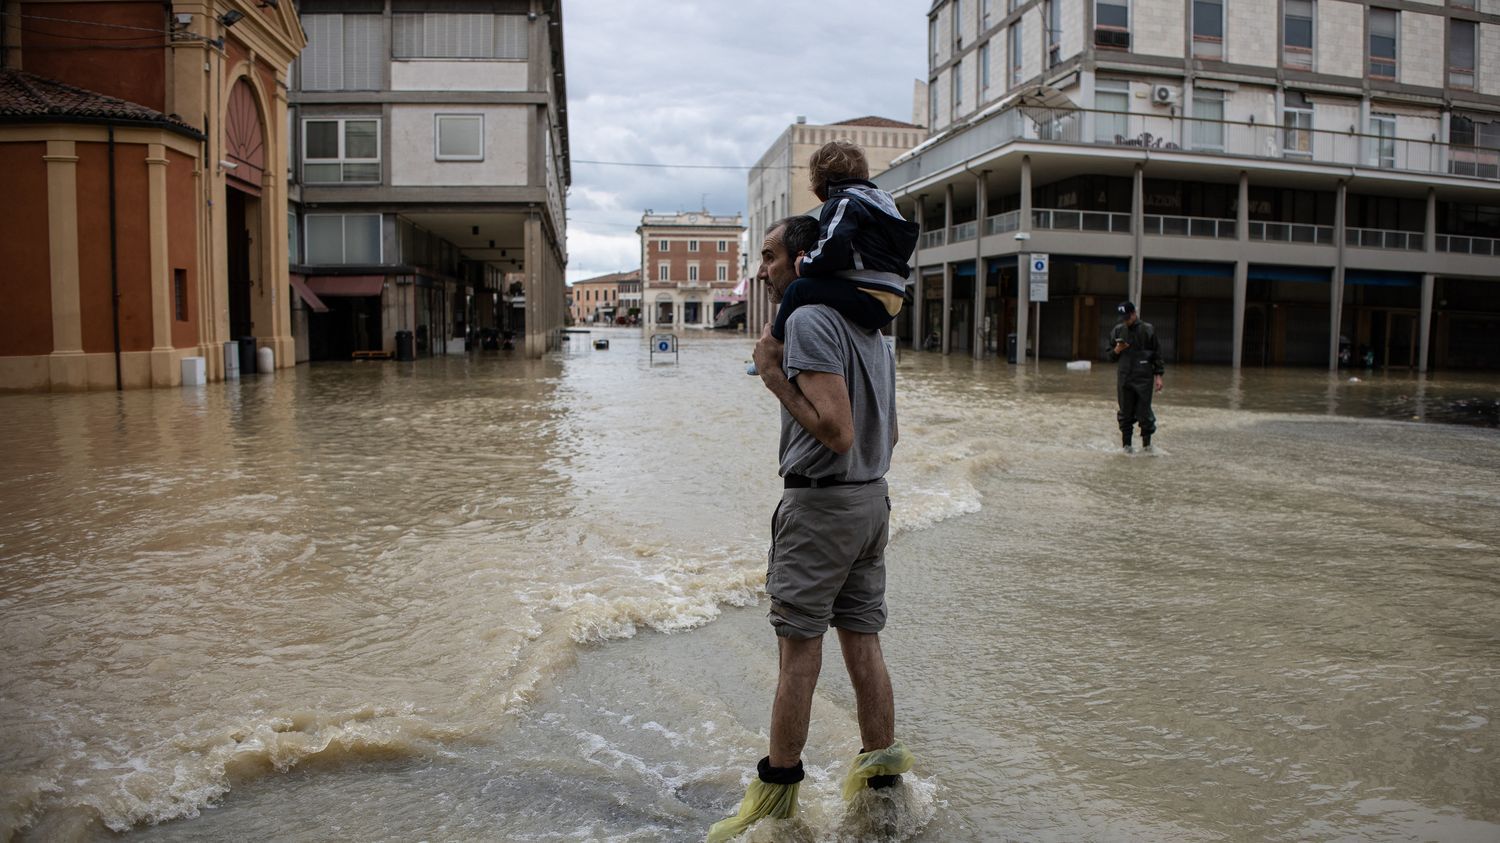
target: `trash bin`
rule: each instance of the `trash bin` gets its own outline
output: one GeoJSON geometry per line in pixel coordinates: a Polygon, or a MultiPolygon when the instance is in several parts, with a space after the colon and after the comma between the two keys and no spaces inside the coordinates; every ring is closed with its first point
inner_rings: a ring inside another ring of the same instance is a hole
{"type": "Polygon", "coordinates": [[[251,336],[239,337],[239,365],[241,377],[257,373],[257,354],[256,339],[251,336]]]}
{"type": "Polygon", "coordinates": [[[413,332],[405,330],[395,332],[395,343],[396,347],[395,356],[396,360],[401,361],[410,361],[414,360],[414,337],[413,332]]]}
{"type": "Polygon", "coordinates": [[[1018,363],[1017,350],[1017,333],[1008,333],[1006,340],[1006,347],[1007,363],[1014,364],[1018,363]]]}

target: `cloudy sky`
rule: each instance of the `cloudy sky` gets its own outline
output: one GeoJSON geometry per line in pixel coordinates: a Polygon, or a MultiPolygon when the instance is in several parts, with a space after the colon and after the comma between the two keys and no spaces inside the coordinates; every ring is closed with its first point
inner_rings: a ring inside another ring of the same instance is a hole
{"type": "Polygon", "coordinates": [[[563,6],[573,184],[568,199],[568,281],[639,267],[639,242],[634,230],[646,208],[658,213],[704,209],[719,215],[745,212],[747,167],[753,164],[798,114],[812,123],[829,123],[869,114],[911,121],[913,81],[925,75],[926,15],[930,0],[631,0],[572,0],[563,6]],[[589,161],[721,165],[741,169],[687,169],[593,164],[589,161]]]}

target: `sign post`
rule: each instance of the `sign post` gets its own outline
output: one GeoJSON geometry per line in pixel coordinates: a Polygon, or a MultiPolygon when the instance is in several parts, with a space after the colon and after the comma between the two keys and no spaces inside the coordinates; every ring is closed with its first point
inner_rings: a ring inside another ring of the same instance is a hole
{"type": "Polygon", "coordinates": [[[675,363],[679,360],[678,355],[677,338],[675,334],[652,334],[650,341],[650,358],[653,363],[656,354],[673,354],[675,363]]]}
{"type": "Polygon", "coordinates": [[[1031,301],[1035,303],[1034,334],[1037,365],[1040,366],[1041,335],[1040,326],[1040,304],[1048,300],[1048,288],[1050,255],[1046,253],[1032,253],[1029,257],[1029,292],[1031,301]]]}

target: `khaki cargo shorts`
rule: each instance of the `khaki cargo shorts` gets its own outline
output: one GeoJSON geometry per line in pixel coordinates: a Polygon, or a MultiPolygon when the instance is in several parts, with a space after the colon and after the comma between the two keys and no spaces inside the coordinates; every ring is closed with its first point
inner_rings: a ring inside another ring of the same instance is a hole
{"type": "Polygon", "coordinates": [[[884,551],[888,540],[890,505],[887,482],[882,479],[864,485],[786,490],[773,516],[766,589],[773,602],[768,616],[778,637],[813,638],[824,634],[830,625],[859,633],[879,633],[886,623],[884,551]]]}

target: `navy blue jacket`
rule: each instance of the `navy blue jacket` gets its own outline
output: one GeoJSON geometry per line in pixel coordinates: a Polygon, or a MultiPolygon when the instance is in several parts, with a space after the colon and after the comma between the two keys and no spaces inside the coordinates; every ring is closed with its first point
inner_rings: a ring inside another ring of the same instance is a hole
{"type": "Polygon", "coordinates": [[[917,243],[920,226],[902,217],[891,195],[865,180],[842,180],[828,183],[828,196],[820,215],[820,241],[802,262],[800,274],[805,277],[838,277],[853,280],[860,286],[882,289],[901,295],[905,290],[905,282],[911,270],[907,262],[917,243]]]}

